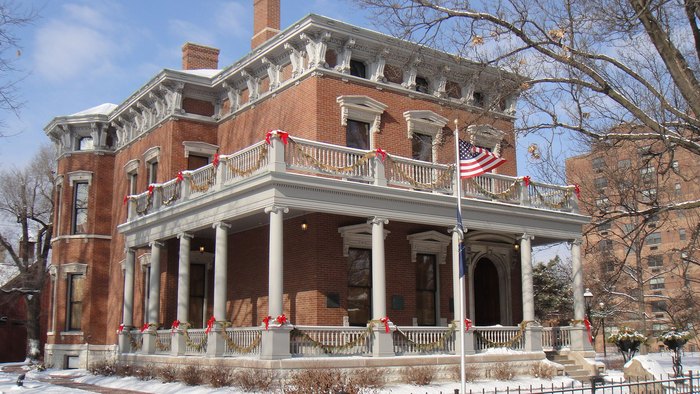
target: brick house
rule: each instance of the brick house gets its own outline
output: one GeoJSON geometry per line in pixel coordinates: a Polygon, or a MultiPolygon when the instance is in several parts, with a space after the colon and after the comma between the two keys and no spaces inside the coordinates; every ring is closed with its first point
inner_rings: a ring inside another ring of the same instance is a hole
{"type": "MultiPolygon", "coordinates": [[[[188,43],[183,46],[183,70],[164,69],[119,105],[104,104],[73,115],[55,117],[44,129],[60,151],[53,266],[57,269],[47,352],[57,366],[70,361],[84,363],[89,354],[119,354],[124,360],[159,362],[157,356],[197,355],[231,361],[244,354],[263,361],[329,353],[341,355],[407,356],[431,349],[448,355],[457,352],[460,335],[455,335],[455,312],[463,306],[477,328],[469,331],[464,342],[467,353],[474,355],[502,342],[523,352],[523,360],[544,359],[542,340],[553,346],[534,321],[530,246],[579,239],[586,217],[577,214],[574,188],[537,183],[517,176],[513,124],[519,77],[383,34],[312,14],[280,32],[279,1],[255,1],[255,33],[250,54],[231,65],[219,69],[217,49],[188,43]],[[458,246],[460,235],[455,229],[455,121],[465,139],[498,152],[509,161],[497,171],[463,182],[461,203],[470,255],[465,284],[466,298],[459,297],[458,246]],[[292,325],[276,321],[283,314],[292,325]]],[[[571,326],[570,347],[585,354],[583,325],[571,326]]],[[[576,272],[576,320],[583,321],[582,277],[576,272]]]]}

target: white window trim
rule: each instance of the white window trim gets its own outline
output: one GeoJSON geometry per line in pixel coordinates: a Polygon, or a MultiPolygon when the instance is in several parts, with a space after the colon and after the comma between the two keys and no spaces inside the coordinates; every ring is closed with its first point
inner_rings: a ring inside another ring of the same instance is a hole
{"type": "Polygon", "coordinates": [[[158,161],[160,154],[160,146],[154,146],[145,151],[143,155],[144,159],[146,163],[150,163],[158,161]]]}
{"type": "Polygon", "coordinates": [[[86,275],[88,265],[83,263],[69,263],[60,265],[61,278],[67,279],[69,274],[73,275],[74,274],[86,275]]]}
{"type": "Polygon", "coordinates": [[[91,184],[93,173],[89,171],[74,171],[67,174],[70,185],[73,186],[77,183],[83,182],[87,182],[89,187],[91,184]]]}
{"type": "Polygon", "coordinates": [[[500,154],[501,143],[506,133],[503,131],[497,129],[490,125],[485,124],[483,125],[472,125],[467,127],[467,130],[470,135],[470,141],[473,145],[490,149],[496,154],[500,154]]]}
{"type": "Polygon", "coordinates": [[[138,169],[140,162],[138,159],[132,159],[125,164],[123,168],[127,176],[128,177],[133,174],[138,172],[138,169]]]}
{"type": "Polygon", "coordinates": [[[183,141],[185,152],[185,157],[189,157],[190,153],[203,155],[211,157],[211,156],[215,155],[219,148],[219,145],[210,144],[205,142],[197,141],[183,141]]]}
{"type": "Polygon", "coordinates": [[[432,145],[433,161],[437,162],[437,147],[442,141],[443,134],[442,133],[443,129],[447,123],[448,119],[429,110],[413,110],[404,112],[403,115],[407,123],[407,138],[412,139],[415,134],[423,134],[433,137],[432,145]]]}
{"type": "Polygon", "coordinates": [[[436,255],[439,264],[446,264],[447,247],[451,242],[451,237],[432,230],[430,231],[408,235],[407,238],[411,246],[411,261],[416,262],[417,258],[417,254],[432,254],[436,255]]]}
{"type": "MultiPolygon", "coordinates": [[[[370,223],[363,223],[361,224],[346,226],[338,228],[338,231],[341,235],[343,239],[343,256],[348,257],[350,248],[372,249],[372,228],[370,223]]],[[[384,232],[384,240],[391,232],[385,229],[384,232]]]]}
{"type": "Polygon", "coordinates": [[[151,254],[150,252],[142,254],[138,257],[139,263],[143,272],[146,272],[147,268],[150,266],[151,262],[151,254]]]}
{"type": "Polygon", "coordinates": [[[341,111],[341,126],[347,126],[348,119],[363,122],[370,124],[370,149],[374,149],[374,139],[373,135],[380,132],[381,117],[388,106],[367,96],[357,95],[347,95],[337,97],[336,101],[339,103],[341,111]]]}

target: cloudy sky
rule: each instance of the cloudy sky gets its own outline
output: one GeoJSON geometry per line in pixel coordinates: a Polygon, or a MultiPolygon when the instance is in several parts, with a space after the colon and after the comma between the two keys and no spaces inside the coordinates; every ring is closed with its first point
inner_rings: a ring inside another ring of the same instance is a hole
{"type": "MultiPolygon", "coordinates": [[[[18,93],[24,105],[19,116],[9,113],[0,113],[0,117],[5,123],[4,133],[10,137],[0,139],[0,166],[21,165],[28,161],[41,143],[50,143],[42,130],[55,116],[72,114],[106,102],[118,104],[164,68],[181,69],[181,45],[189,41],[220,48],[220,66],[230,65],[249,51],[252,32],[252,0],[227,1],[221,0],[202,0],[197,2],[177,0],[160,1],[58,0],[21,0],[14,3],[27,8],[33,5],[41,16],[32,24],[12,31],[19,39],[20,52],[16,55],[12,52],[15,67],[22,71],[14,76],[21,79],[18,85],[18,93]]],[[[346,0],[282,0],[282,29],[312,12],[363,26],[371,27],[370,22],[355,5],[346,0]]]]}

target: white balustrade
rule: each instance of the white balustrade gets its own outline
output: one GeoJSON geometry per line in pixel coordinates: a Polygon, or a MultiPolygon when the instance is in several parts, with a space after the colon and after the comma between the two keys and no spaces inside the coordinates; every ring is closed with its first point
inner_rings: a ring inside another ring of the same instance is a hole
{"type": "Polygon", "coordinates": [[[455,349],[456,330],[452,330],[448,327],[430,327],[400,326],[393,334],[394,350],[396,354],[426,354],[453,353],[455,349]]]}
{"type": "Polygon", "coordinates": [[[192,197],[193,196],[208,192],[214,185],[216,181],[216,174],[218,169],[211,163],[209,164],[189,172],[190,192],[192,197]]]}
{"type": "Polygon", "coordinates": [[[374,178],[372,171],[372,158],[368,157],[368,151],[296,138],[287,145],[285,152],[285,159],[288,169],[306,173],[328,175],[355,180],[371,182],[374,178]]]}
{"type": "Polygon", "coordinates": [[[529,206],[550,210],[571,211],[573,208],[572,199],[573,191],[571,187],[554,185],[536,182],[531,182],[528,188],[529,206]]]}
{"type": "Polygon", "coordinates": [[[177,179],[173,179],[164,183],[158,187],[158,189],[161,195],[161,205],[167,206],[176,203],[181,197],[181,187],[180,183],[177,179]]]}
{"type": "Polygon", "coordinates": [[[295,326],[295,330],[292,332],[290,345],[291,354],[295,356],[352,355],[371,355],[370,341],[372,334],[366,327],[319,326],[295,326]]]}
{"type": "Polygon", "coordinates": [[[186,334],[185,353],[187,355],[205,355],[207,348],[207,339],[208,334],[206,334],[204,329],[188,329],[186,334]]]}
{"type": "Polygon", "coordinates": [[[504,175],[487,173],[473,178],[462,180],[464,196],[466,197],[481,198],[516,204],[520,202],[521,179],[504,175]]]}
{"type": "Polygon", "coordinates": [[[557,350],[563,348],[570,347],[571,343],[570,327],[543,327],[542,336],[542,346],[544,350],[557,350]]]}
{"type": "Polygon", "coordinates": [[[169,354],[171,350],[172,340],[172,335],[171,330],[158,330],[156,333],[156,354],[169,354]]]}
{"type": "Polygon", "coordinates": [[[227,328],[225,334],[227,338],[226,345],[224,352],[224,356],[241,355],[259,355],[261,350],[262,329],[258,327],[247,327],[243,328],[227,328]]]}
{"type": "Polygon", "coordinates": [[[475,349],[477,352],[486,350],[490,348],[507,348],[517,350],[524,350],[524,331],[519,328],[521,327],[474,327],[475,345],[475,349]]]}
{"type": "Polygon", "coordinates": [[[448,165],[432,163],[416,160],[403,158],[395,156],[391,156],[390,161],[390,165],[387,165],[387,181],[389,185],[443,193],[452,194],[453,184],[453,167],[448,165]]]}
{"type": "Polygon", "coordinates": [[[249,177],[266,169],[269,161],[269,153],[270,146],[263,141],[258,143],[231,155],[221,156],[221,168],[224,179],[223,180],[224,184],[229,184],[241,179],[249,177]]]}

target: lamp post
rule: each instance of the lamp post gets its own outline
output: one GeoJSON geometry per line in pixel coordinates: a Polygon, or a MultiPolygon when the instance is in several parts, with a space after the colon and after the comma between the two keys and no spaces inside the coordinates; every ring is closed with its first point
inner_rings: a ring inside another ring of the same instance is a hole
{"type": "Polygon", "coordinates": [[[591,315],[590,317],[591,311],[591,303],[593,298],[593,294],[588,287],[587,289],[586,287],[584,294],[583,294],[585,302],[586,313],[586,317],[590,322],[591,315]]]}
{"type": "Polygon", "coordinates": [[[605,305],[604,302],[600,302],[599,304],[601,311],[601,322],[603,337],[603,348],[604,358],[608,357],[607,356],[606,349],[606,342],[605,321],[605,314],[604,309],[605,305]]]}

